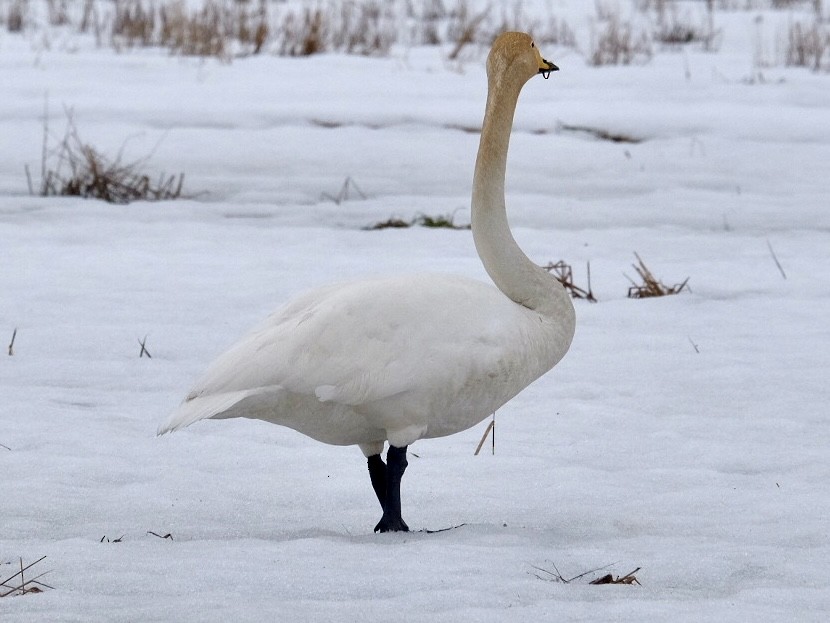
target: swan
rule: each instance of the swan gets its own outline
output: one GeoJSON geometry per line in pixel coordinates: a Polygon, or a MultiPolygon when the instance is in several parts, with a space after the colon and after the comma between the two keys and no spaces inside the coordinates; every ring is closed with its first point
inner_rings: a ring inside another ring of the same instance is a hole
{"type": "Polygon", "coordinates": [[[512,237],[506,216],[504,186],[508,145],[518,96],[524,84],[535,75],[559,70],[542,56],[529,34],[510,32],[498,36],[487,58],[488,93],[473,181],[472,202],[472,232],[477,253],[496,287],[476,280],[445,274],[420,274],[369,279],[326,286],[307,293],[290,302],[214,361],[180,406],[159,426],[158,435],[183,428],[201,419],[254,418],[292,428],[318,441],[338,445],[358,445],[367,459],[370,480],[383,512],[374,532],[409,531],[401,515],[400,483],[407,465],[407,449],[414,441],[454,434],[480,422],[559,362],[570,346],[575,330],[575,312],[569,295],[555,278],[527,258],[512,237]],[[380,457],[388,441],[386,462],[380,457]]]}

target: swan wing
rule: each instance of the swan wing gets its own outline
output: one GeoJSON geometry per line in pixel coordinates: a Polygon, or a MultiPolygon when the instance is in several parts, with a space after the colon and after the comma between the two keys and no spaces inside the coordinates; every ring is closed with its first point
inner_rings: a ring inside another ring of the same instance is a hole
{"type": "Polygon", "coordinates": [[[277,312],[218,358],[181,405],[160,428],[160,432],[178,429],[200,419],[216,417],[241,400],[260,393],[280,391],[316,397],[320,401],[356,407],[408,392],[462,386],[467,378],[481,370],[499,366],[522,341],[521,308],[490,285],[452,275],[430,274],[339,284],[307,293],[277,312]]]}

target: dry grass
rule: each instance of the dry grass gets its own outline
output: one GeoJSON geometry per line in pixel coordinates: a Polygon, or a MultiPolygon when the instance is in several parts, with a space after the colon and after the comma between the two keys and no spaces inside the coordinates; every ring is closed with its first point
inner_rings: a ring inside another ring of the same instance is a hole
{"type": "Polygon", "coordinates": [[[688,276],[683,282],[671,286],[667,286],[653,276],[651,272],[645,265],[643,261],[637,253],[635,254],[638,264],[632,265],[643,283],[638,285],[635,281],[629,278],[632,284],[628,291],[628,298],[649,298],[677,294],[683,290],[688,288],[688,276]]]}
{"type": "Polygon", "coordinates": [[[768,249],[773,260],[777,268],[783,279],[787,280],[787,275],[772,246],[771,241],[767,240],[768,249]]]}
{"type": "MultiPolygon", "coordinates": [[[[548,11],[547,17],[524,0],[482,5],[465,0],[433,0],[397,2],[378,0],[323,0],[289,3],[272,0],[119,0],[8,0],[0,5],[0,20],[11,33],[46,26],[94,33],[96,43],[121,51],[136,47],[161,47],[175,54],[228,59],[267,52],[293,57],[333,52],[379,56],[389,54],[392,46],[447,45],[447,61],[458,61],[469,46],[478,54],[503,30],[527,31],[542,44],[580,49],[570,24],[548,11]]],[[[653,56],[653,42],[670,49],[696,43],[709,52],[718,48],[722,35],[714,25],[714,10],[745,10],[780,9],[805,12],[813,7],[815,25],[793,24],[786,63],[816,68],[827,66],[828,34],[823,0],[707,0],[696,5],[665,0],[635,0],[632,18],[621,19],[619,0],[593,0],[598,22],[584,56],[594,66],[645,63],[653,56]]]]}
{"type": "Polygon", "coordinates": [[[592,293],[591,282],[590,263],[587,264],[587,290],[575,285],[573,277],[573,271],[571,266],[562,260],[556,263],[550,262],[546,265],[542,267],[555,276],[567,291],[571,294],[572,298],[586,300],[590,302],[598,302],[592,293]]]}
{"type": "Polygon", "coordinates": [[[457,15],[457,24],[450,30],[456,34],[451,35],[455,40],[454,47],[447,57],[450,60],[456,60],[464,47],[481,39],[481,31],[491,9],[489,5],[482,11],[476,14],[471,15],[466,3],[461,3],[459,11],[457,15]]]}
{"type": "MultiPolygon", "coordinates": [[[[581,573],[570,578],[565,578],[559,571],[555,563],[549,562],[553,568],[553,571],[537,566],[533,566],[535,576],[540,579],[546,581],[568,584],[574,581],[612,566],[618,563],[613,563],[581,573]]],[[[615,584],[640,585],[640,583],[634,575],[642,568],[638,567],[624,576],[617,576],[616,578],[610,573],[590,581],[589,585],[615,584]]]]}
{"type": "Polygon", "coordinates": [[[644,140],[630,135],[594,127],[575,125],[561,123],[557,126],[559,131],[572,132],[590,135],[600,140],[616,143],[635,144],[641,143],[644,140]]]}
{"type": "Polygon", "coordinates": [[[641,585],[635,575],[640,570],[640,566],[624,576],[617,576],[616,578],[611,574],[607,574],[591,581],[589,584],[594,585],[612,584],[641,585]]]}
{"type": "MultiPolygon", "coordinates": [[[[265,0],[257,2],[231,2],[227,0],[205,0],[200,8],[195,8],[183,0],[173,0],[158,4],[145,0],[115,0],[110,33],[110,41],[113,48],[120,50],[136,47],[165,47],[172,53],[188,56],[216,57],[226,59],[236,56],[243,56],[262,52],[270,33],[268,6],[265,0]]],[[[99,30],[100,22],[93,8],[84,10],[83,25],[93,20],[99,30]]]]}
{"type": "Polygon", "coordinates": [[[406,221],[397,217],[391,217],[385,221],[382,221],[362,228],[363,230],[374,231],[389,229],[410,228],[408,227],[419,226],[429,228],[439,228],[457,230],[470,230],[471,224],[456,224],[454,220],[454,214],[434,216],[420,214],[415,216],[412,220],[406,221]]]}
{"type": "Polygon", "coordinates": [[[372,0],[361,2],[331,2],[325,7],[305,8],[284,12],[276,31],[278,54],[289,56],[306,56],[314,54],[335,51],[368,56],[386,55],[397,38],[394,15],[390,6],[379,1],[372,0]]]}
{"type": "Polygon", "coordinates": [[[154,46],[156,42],[155,34],[156,28],[156,11],[154,5],[148,5],[138,0],[123,0],[114,4],[114,13],[110,36],[113,47],[119,50],[123,48],[154,46]]]}
{"type": "Polygon", "coordinates": [[[549,15],[546,19],[533,16],[527,11],[523,0],[502,4],[500,10],[476,7],[466,0],[427,0],[423,2],[387,2],[383,0],[321,0],[303,3],[288,3],[269,0],[202,0],[198,3],[187,0],[85,0],[73,3],[69,0],[36,0],[46,3],[46,11],[30,11],[30,0],[8,0],[8,8],[1,17],[9,31],[19,32],[37,24],[38,17],[51,26],[66,27],[81,33],[94,32],[97,45],[107,44],[119,52],[139,47],[162,47],[175,54],[221,58],[225,60],[248,55],[269,52],[285,56],[303,56],[334,52],[371,56],[387,55],[396,43],[407,46],[451,44],[448,53],[450,60],[457,58],[465,47],[473,44],[487,47],[502,30],[521,30],[530,33],[541,42],[576,48],[575,31],[562,19],[549,15]]]}
{"type": "Polygon", "coordinates": [[[14,343],[16,338],[17,332],[17,327],[15,327],[13,331],[9,345],[7,350],[8,356],[13,356],[14,354],[14,343]]]}
{"type": "MultiPolygon", "coordinates": [[[[426,36],[412,39],[411,43],[424,45],[450,43],[452,47],[447,55],[447,60],[454,61],[461,57],[461,52],[468,46],[489,47],[498,34],[505,31],[520,31],[528,33],[541,44],[577,48],[575,32],[565,20],[552,15],[544,19],[528,14],[522,1],[501,4],[499,11],[494,10],[493,4],[470,6],[466,0],[457,0],[455,4],[430,13],[432,18],[426,36]],[[444,23],[443,28],[439,24],[439,14],[444,23]]],[[[408,15],[406,19],[412,19],[414,15],[408,15]]]]}
{"type": "Polygon", "coordinates": [[[49,138],[48,125],[44,122],[44,132],[40,186],[35,190],[27,165],[26,170],[30,194],[42,196],[69,196],[98,199],[117,204],[125,204],[136,200],[151,201],[176,199],[182,197],[184,174],[166,176],[161,174],[156,182],[143,170],[147,157],[129,163],[123,163],[121,151],[112,160],[81,139],[75,126],[71,111],[67,111],[67,125],[64,135],[55,148],[50,149],[48,143],[49,138]]]}
{"type": "Polygon", "coordinates": [[[670,9],[659,12],[654,38],[662,44],[669,47],[677,47],[690,44],[698,44],[706,51],[716,51],[721,38],[721,33],[714,25],[714,18],[712,9],[695,21],[689,12],[682,12],[673,4],[670,9]]]}
{"type": "Polygon", "coordinates": [[[786,53],[786,65],[805,67],[818,71],[825,66],[825,54],[830,48],[830,28],[816,20],[809,24],[795,22],[789,26],[788,41],[786,53]]]}
{"type": "Polygon", "coordinates": [[[495,455],[495,413],[493,413],[492,418],[485,430],[478,444],[474,453],[474,456],[478,456],[488,436],[491,436],[491,454],[495,455]]]}
{"type": "Polygon", "coordinates": [[[325,192],[321,194],[321,199],[333,201],[336,205],[340,205],[343,202],[352,198],[353,194],[357,194],[362,199],[366,199],[367,195],[362,191],[353,179],[349,176],[347,176],[338,193],[334,195],[325,192]]]}
{"type": "Polygon", "coordinates": [[[388,229],[399,229],[408,228],[413,225],[413,221],[406,221],[398,217],[390,217],[389,219],[365,226],[361,229],[368,231],[376,231],[388,229]]]}
{"type": "Polygon", "coordinates": [[[146,347],[147,335],[145,335],[143,339],[138,339],[138,343],[140,344],[140,350],[139,359],[145,356],[149,359],[153,359],[146,347]]]}
{"type": "Polygon", "coordinates": [[[47,557],[44,556],[34,562],[24,566],[23,559],[19,558],[19,570],[10,576],[0,581],[0,598],[12,596],[39,593],[43,592],[43,589],[52,589],[54,588],[40,581],[42,577],[49,573],[49,570],[27,579],[24,574],[47,557]]]}
{"type": "Polygon", "coordinates": [[[651,40],[646,30],[639,29],[630,22],[623,20],[614,12],[603,23],[599,32],[592,32],[591,47],[588,56],[588,63],[593,66],[616,65],[626,65],[647,62],[653,56],[651,40]]]}
{"type": "Polygon", "coordinates": [[[5,17],[6,30],[11,33],[18,33],[23,31],[26,24],[27,17],[29,12],[29,4],[28,0],[14,0],[9,4],[5,17]]]}

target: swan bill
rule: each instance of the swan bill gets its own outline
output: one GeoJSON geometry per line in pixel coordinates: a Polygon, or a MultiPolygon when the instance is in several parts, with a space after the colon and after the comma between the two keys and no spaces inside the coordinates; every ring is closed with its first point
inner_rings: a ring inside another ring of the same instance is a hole
{"type": "Polygon", "coordinates": [[[553,63],[545,59],[541,59],[541,61],[538,73],[542,74],[544,79],[548,79],[551,72],[554,71],[559,71],[559,67],[553,63]]]}

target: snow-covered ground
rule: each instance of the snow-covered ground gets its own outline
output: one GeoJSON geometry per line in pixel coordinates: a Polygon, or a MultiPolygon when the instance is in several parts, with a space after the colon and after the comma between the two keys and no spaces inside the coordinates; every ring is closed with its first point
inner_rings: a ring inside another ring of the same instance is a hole
{"type": "MultiPolygon", "coordinates": [[[[438,533],[372,534],[380,512],[359,450],[318,444],[290,430],[254,421],[206,421],[160,439],[154,430],[212,358],[283,301],[312,286],[359,276],[437,270],[486,279],[468,232],[419,228],[370,232],[360,228],[391,216],[450,215],[468,222],[472,169],[486,88],[482,51],[463,63],[446,63],[446,48],[415,48],[372,59],[333,55],[288,59],[267,55],[227,63],[170,57],[165,52],[36,46],[31,36],[0,34],[0,338],[4,347],[17,327],[13,356],[0,355],[0,580],[13,574],[19,558],[33,563],[53,590],[0,600],[1,621],[491,621],[522,620],[825,621],[830,612],[825,562],[830,558],[830,376],[830,75],[801,69],[753,67],[754,12],[718,13],[723,40],[719,51],[660,53],[643,66],[592,68],[572,49],[542,49],[563,71],[528,83],[520,99],[508,168],[508,207],[517,240],[539,264],[565,259],[583,286],[589,260],[597,305],[577,300],[578,335],[563,362],[498,412],[495,454],[472,455],[487,423],[452,437],[416,443],[403,484],[403,514],[412,529],[460,528],[438,533]],[[24,163],[39,177],[44,101],[48,93],[51,132],[59,138],[67,106],[83,139],[107,154],[147,155],[151,171],[184,172],[192,199],[127,205],[28,196],[24,163]],[[688,277],[692,292],[647,301],[626,299],[635,251],[669,286],[688,277]],[[637,567],[640,586],[591,586],[587,581],[608,572],[621,576],[637,567]],[[320,196],[337,193],[348,176],[369,196],[335,203],[320,196]],[[642,140],[615,144],[559,125],[592,127],[642,140]],[[565,578],[612,564],[571,583],[548,581],[555,566],[565,578]],[[144,336],[152,359],[138,357],[144,336]]],[[[589,3],[560,2],[555,6],[581,15],[589,3]]]]}

